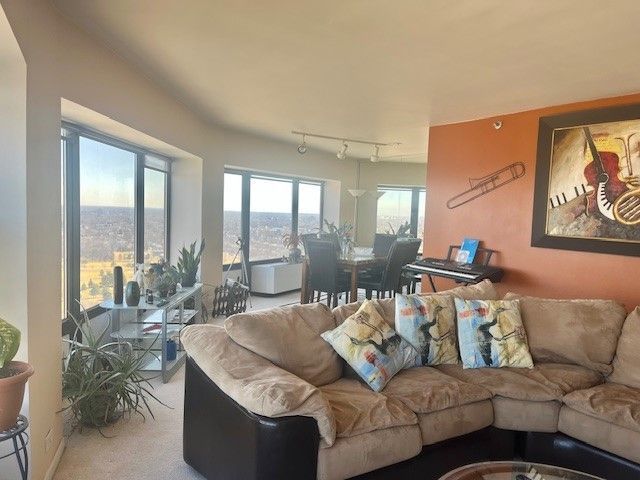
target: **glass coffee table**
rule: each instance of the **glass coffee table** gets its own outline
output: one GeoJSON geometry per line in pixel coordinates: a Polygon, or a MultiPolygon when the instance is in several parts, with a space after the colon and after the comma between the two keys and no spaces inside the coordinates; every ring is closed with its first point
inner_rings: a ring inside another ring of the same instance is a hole
{"type": "Polygon", "coordinates": [[[604,480],[602,478],[572,470],[548,465],[524,462],[510,461],[499,461],[495,462],[485,462],[467,465],[449,472],[440,478],[440,480],[604,480]]]}

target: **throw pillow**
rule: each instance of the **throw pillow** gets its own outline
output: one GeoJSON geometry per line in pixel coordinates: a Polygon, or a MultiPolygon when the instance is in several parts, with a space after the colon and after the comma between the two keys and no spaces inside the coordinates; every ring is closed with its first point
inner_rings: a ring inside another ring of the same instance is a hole
{"type": "Polygon", "coordinates": [[[413,347],[398,335],[384,320],[371,301],[365,301],[356,313],[347,318],[344,322],[335,329],[320,334],[375,392],[381,391],[389,380],[400,370],[414,365],[417,354],[413,347]]]}
{"type": "Polygon", "coordinates": [[[395,323],[398,334],[412,345],[418,352],[417,365],[458,364],[458,351],[456,343],[456,331],[455,320],[456,312],[453,297],[446,295],[433,295],[429,296],[397,294],[395,300],[396,304],[395,323]]]}
{"type": "Polygon", "coordinates": [[[528,346],[526,333],[520,315],[519,304],[518,300],[504,301],[463,300],[456,297],[455,304],[457,312],[458,334],[461,358],[464,368],[501,367],[534,368],[528,346]]]}

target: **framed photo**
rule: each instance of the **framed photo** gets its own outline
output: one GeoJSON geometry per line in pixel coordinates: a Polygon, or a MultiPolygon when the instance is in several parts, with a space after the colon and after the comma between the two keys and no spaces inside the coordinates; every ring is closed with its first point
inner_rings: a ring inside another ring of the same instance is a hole
{"type": "Polygon", "coordinates": [[[540,118],[539,124],[531,246],[605,253],[640,256],[640,104],[576,112],[540,118]]]}

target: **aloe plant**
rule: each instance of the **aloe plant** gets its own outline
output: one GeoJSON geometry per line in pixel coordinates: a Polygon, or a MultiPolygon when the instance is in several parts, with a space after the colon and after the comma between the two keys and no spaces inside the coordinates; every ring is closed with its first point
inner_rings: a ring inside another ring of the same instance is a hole
{"type": "Polygon", "coordinates": [[[16,354],[20,345],[21,335],[20,331],[11,324],[0,318],[0,378],[5,378],[13,375],[9,368],[9,364],[16,354]]]}
{"type": "Polygon", "coordinates": [[[65,362],[62,380],[62,395],[70,404],[63,410],[70,409],[81,425],[104,427],[116,420],[122,415],[136,413],[144,417],[145,410],[154,418],[148,400],[153,399],[163,405],[161,401],[151,393],[152,386],[147,379],[142,376],[140,370],[150,349],[140,354],[135,352],[131,344],[120,340],[109,343],[102,343],[110,327],[108,324],[100,334],[95,334],[90,327],[88,317],[83,308],[81,322],[71,316],[76,325],[76,331],[72,339],[64,340],[71,346],[65,362]]]}
{"type": "Polygon", "coordinates": [[[201,256],[205,247],[205,242],[203,238],[200,247],[196,254],[196,247],[197,241],[192,243],[189,249],[183,247],[179,252],[180,256],[177,263],[177,269],[181,280],[180,282],[182,286],[189,287],[193,286],[196,282],[196,278],[201,259],[201,256]]]}

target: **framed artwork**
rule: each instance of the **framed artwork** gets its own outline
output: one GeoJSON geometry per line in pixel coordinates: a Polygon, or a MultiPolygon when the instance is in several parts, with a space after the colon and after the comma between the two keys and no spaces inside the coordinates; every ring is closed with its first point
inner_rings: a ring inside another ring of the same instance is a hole
{"type": "Polygon", "coordinates": [[[539,125],[531,246],[616,254],[640,256],[640,105],[623,106],[576,112],[540,118],[539,125]]]}

